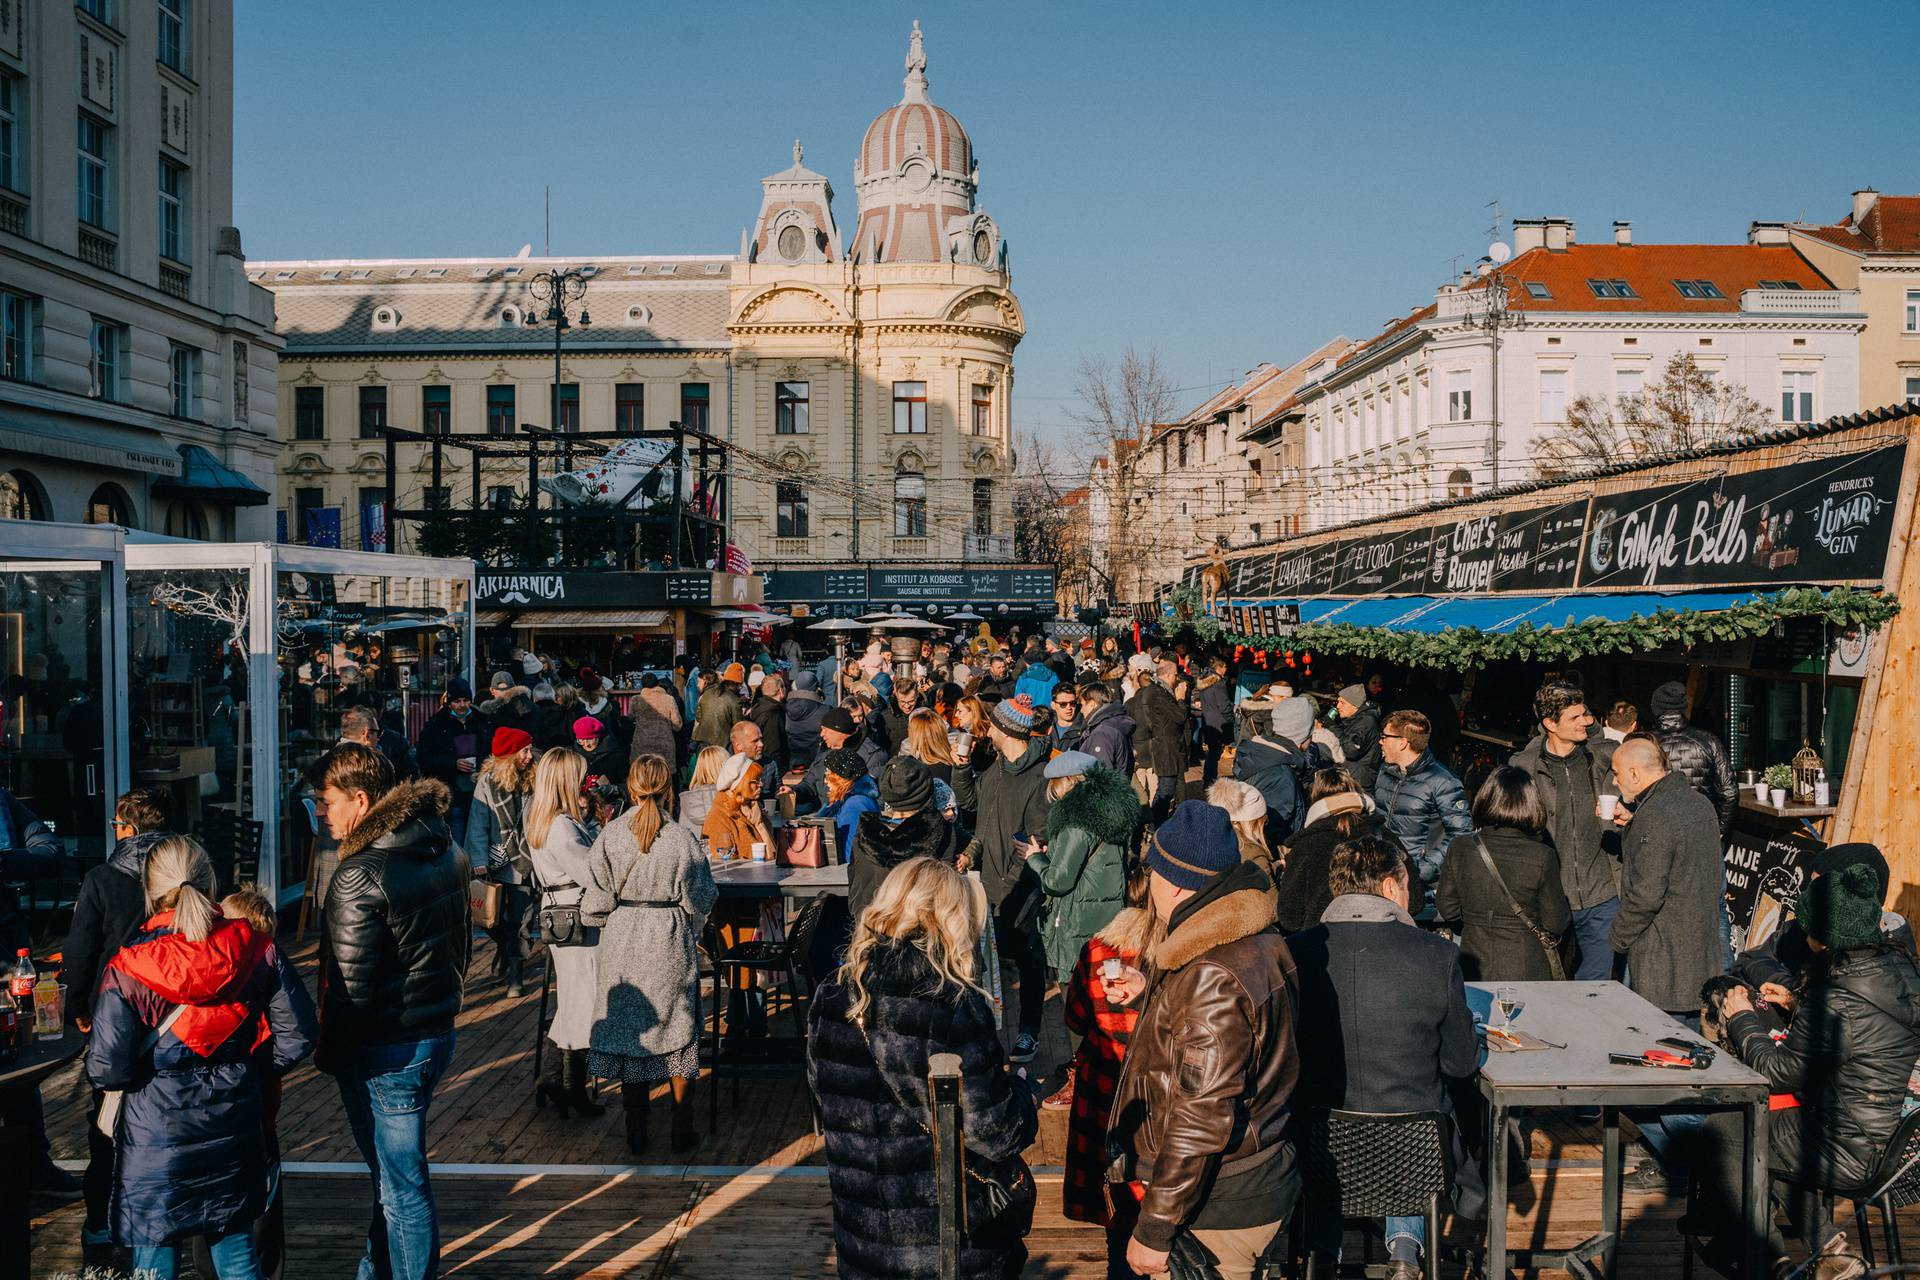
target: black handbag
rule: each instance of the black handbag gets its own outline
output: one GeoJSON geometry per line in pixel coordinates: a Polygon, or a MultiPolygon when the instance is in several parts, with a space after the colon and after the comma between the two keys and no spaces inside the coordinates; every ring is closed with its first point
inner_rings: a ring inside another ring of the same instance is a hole
{"type": "Polygon", "coordinates": [[[588,945],[587,927],[582,920],[579,904],[561,905],[547,902],[547,895],[557,890],[581,887],[569,881],[549,886],[540,886],[542,902],[537,914],[538,926],[541,938],[547,945],[557,947],[588,945]]]}

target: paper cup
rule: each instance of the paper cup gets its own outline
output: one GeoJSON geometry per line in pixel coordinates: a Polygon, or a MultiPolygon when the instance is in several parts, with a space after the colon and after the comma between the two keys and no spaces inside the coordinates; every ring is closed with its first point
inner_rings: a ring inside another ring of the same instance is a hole
{"type": "Polygon", "coordinates": [[[1122,975],[1123,964],[1118,957],[1109,957],[1102,962],[1102,977],[1109,980],[1118,980],[1122,975]]]}
{"type": "Polygon", "coordinates": [[[751,846],[751,857],[754,862],[764,862],[767,857],[767,845],[763,842],[753,842],[751,846]]]}
{"type": "Polygon", "coordinates": [[[1775,808],[1784,808],[1786,800],[1786,790],[1781,788],[1771,788],[1769,792],[1771,805],[1775,808]]]}
{"type": "Polygon", "coordinates": [[[1619,796],[1608,794],[1603,794],[1598,797],[1599,815],[1603,821],[1610,821],[1614,819],[1619,801],[1619,796]]]}

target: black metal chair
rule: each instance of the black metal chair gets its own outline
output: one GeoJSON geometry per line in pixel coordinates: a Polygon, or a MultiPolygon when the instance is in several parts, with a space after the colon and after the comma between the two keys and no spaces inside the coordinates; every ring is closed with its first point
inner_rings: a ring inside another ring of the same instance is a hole
{"type": "MultiPolygon", "coordinates": [[[[784,939],[746,941],[725,949],[717,956],[716,1028],[729,991],[746,991],[748,975],[763,972],[784,974],[787,978],[786,1003],[793,1019],[798,1044],[804,1054],[807,1033],[802,974],[799,958],[806,955],[829,899],[818,897],[808,900],[788,927],[784,939]]],[[[738,1106],[741,1065],[738,1059],[739,1034],[730,1026],[728,1039],[734,1042],[734,1052],[716,1055],[716,1073],[723,1064],[731,1063],[733,1102],[738,1106]]],[[[771,997],[767,1014],[772,1017],[771,997]]]]}
{"type": "Polygon", "coordinates": [[[215,869],[217,881],[224,893],[243,883],[257,881],[264,830],[263,822],[242,817],[232,809],[213,807],[204,812],[200,825],[200,838],[215,869]]]}
{"type": "Polygon", "coordinates": [[[1452,1172],[1451,1118],[1442,1112],[1372,1113],[1313,1109],[1305,1114],[1302,1129],[1303,1184],[1304,1202],[1294,1219],[1294,1257],[1307,1257],[1307,1280],[1318,1280],[1317,1260],[1303,1236],[1307,1223],[1322,1215],[1337,1214],[1344,1224],[1346,1220],[1372,1221],[1391,1216],[1423,1216],[1426,1224],[1425,1273],[1429,1280],[1438,1280],[1440,1251],[1439,1205],[1450,1189],[1452,1172]]]}

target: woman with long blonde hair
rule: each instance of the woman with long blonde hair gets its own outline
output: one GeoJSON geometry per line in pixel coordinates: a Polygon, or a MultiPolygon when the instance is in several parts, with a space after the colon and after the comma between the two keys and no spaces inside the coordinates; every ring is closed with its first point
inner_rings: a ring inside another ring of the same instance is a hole
{"type": "Polygon", "coordinates": [[[536,1087],[536,1106],[552,1103],[564,1118],[576,1111],[590,1118],[605,1110],[587,1096],[588,1057],[597,983],[596,947],[599,931],[581,924],[575,937],[560,931],[566,917],[577,915],[591,874],[591,851],[594,838],[582,789],[589,765],[581,751],[555,747],[539,757],[523,826],[533,869],[539,909],[550,912],[556,926],[552,933],[542,932],[554,968],[556,991],[555,1015],[547,1033],[553,1047],[546,1078],[536,1087]]]}
{"type": "MultiPolygon", "coordinates": [[[[976,954],[988,907],[980,885],[941,862],[918,857],[893,868],[860,918],[843,965],[815,994],[810,1010],[808,1074],[820,1111],[832,1195],[835,1236],[842,1276],[931,1280],[939,1274],[938,1201],[926,1081],[931,1056],[958,1054],[968,1163],[976,1172],[1031,1189],[1032,1181],[1018,1157],[1037,1131],[1036,1108],[1031,1085],[1008,1073],[988,996],[978,981],[976,954]]],[[[986,1239],[989,1214],[976,1179],[966,1185],[969,1235],[962,1240],[958,1274],[976,1278],[1016,1276],[1027,1258],[1020,1225],[986,1239]]]]}
{"type": "Polygon", "coordinates": [[[632,808],[602,831],[593,845],[581,908],[583,924],[600,927],[588,1069],[600,1078],[620,1081],[629,1151],[640,1155],[648,1145],[648,1106],[653,1084],[666,1079],[673,1100],[671,1150],[678,1155],[698,1145],[689,1102],[690,1087],[699,1070],[697,942],[718,893],[708,864],[692,831],[667,819],[672,773],[664,758],[645,754],[632,762],[627,781],[632,808]]]}
{"type": "Polygon", "coordinates": [[[185,836],[171,836],[154,846],[141,873],[148,916],[135,938],[112,957],[101,979],[85,1061],[94,1088],[121,1091],[114,1141],[111,1229],[114,1243],[131,1248],[135,1275],[175,1276],[179,1241],[207,1236],[212,1264],[220,1280],[256,1280],[261,1274],[253,1237],[254,1222],[266,1211],[275,1159],[262,1118],[273,1079],[307,1056],[318,1036],[317,1018],[301,981],[268,936],[242,920],[226,918],[214,901],[215,874],[204,848],[185,836]]]}
{"type": "Polygon", "coordinates": [[[698,837],[715,800],[719,773],[730,754],[724,747],[710,746],[699,751],[695,757],[693,771],[687,788],[680,794],[678,802],[678,820],[698,837]]]}

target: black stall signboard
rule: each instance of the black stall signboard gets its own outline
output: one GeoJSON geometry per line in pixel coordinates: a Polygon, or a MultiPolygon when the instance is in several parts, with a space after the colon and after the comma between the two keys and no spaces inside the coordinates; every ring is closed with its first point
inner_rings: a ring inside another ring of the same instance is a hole
{"type": "Polygon", "coordinates": [[[712,604],[713,574],[707,571],[654,572],[586,571],[529,572],[484,570],[476,578],[476,595],[480,607],[498,609],[623,607],[669,604],[712,604]]]}
{"type": "Polygon", "coordinates": [[[1581,578],[1582,587],[1759,586],[1880,579],[1889,545],[1906,445],[1903,441],[1882,448],[1595,498],[1587,526],[1581,578]]]}
{"type": "Polygon", "coordinates": [[[1747,826],[1737,821],[1727,838],[1723,853],[1728,904],[1734,925],[1744,930],[1750,924],[1762,893],[1792,910],[1805,883],[1812,858],[1827,847],[1821,841],[1791,829],[1747,826]]]}
{"type": "Polygon", "coordinates": [[[1468,518],[1432,529],[1432,561],[1422,590],[1431,595],[1525,590],[1538,591],[1568,590],[1574,586],[1579,560],[1579,549],[1588,503],[1584,498],[1568,503],[1468,518]]]}
{"type": "Polygon", "coordinates": [[[889,603],[1052,602],[1055,592],[1054,569],[987,569],[945,566],[924,568],[873,568],[868,570],[869,600],[889,603]]]}
{"type": "Polygon", "coordinates": [[[766,570],[764,599],[769,602],[799,602],[816,603],[836,601],[864,602],[867,597],[867,578],[865,569],[783,569],[766,570]]]}

